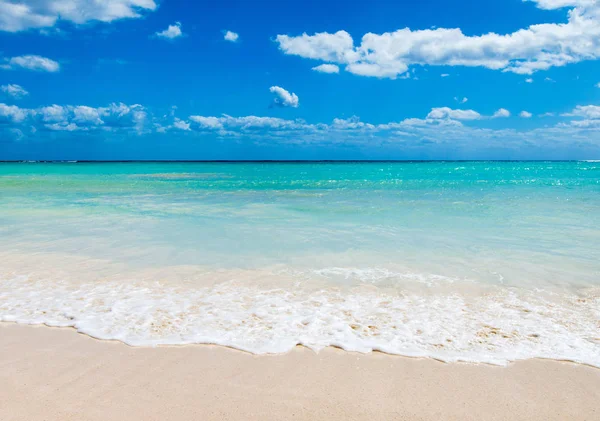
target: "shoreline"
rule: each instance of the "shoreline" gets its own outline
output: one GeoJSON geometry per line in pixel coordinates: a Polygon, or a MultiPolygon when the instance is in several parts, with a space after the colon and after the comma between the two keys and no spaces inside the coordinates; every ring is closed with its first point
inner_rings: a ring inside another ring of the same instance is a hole
{"type": "Polygon", "coordinates": [[[504,367],[485,364],[445,363],[429,358],[404,357],[376,352],[363,355],[329,347],[318,353],[299,346],[287,354],[257,355],[217,345],[193,345],[146,347],[132,347],[118,341],[96,340],[73,329],[2,322],[0,328],[0,381],[3,392],[0,397],[0,420],[44,420],[155,420],[240,419],[313,419],[490,420],[526,419],[531,420],[591,420],[600,417],[600,369],[577,363],[539,359],[513,362],[504,367]]]}
{"type": "Polygon", "coordinates": [[[449,361],[430,355],[415,355],[391,353],[376,349],[366,352],[347,350],[340,346],[330,345],[320,350],[314,350],[302,344],[298,344],[290,351],[257,354],[250,351],[232,346],[215,343],[182,343],[147,345],[132,345],[120,339],[100,338],[79,330],[74,326],[54,326],[43,323],[26,323],[15,321],[6,321],[0,320],[0,329],[5,326],[20,326],[56,330],[63,330],[72,331],[76,334],[96,342],[117,344],[134,349],[160,349],[206,347],[214,347],[223,349],[232,352],[237,352],[255,357],[264,358],[282,357],[298,350],[302,350],[317,355],[323,352],[339,352],[354,355],[366,356],[379,354],[393,358],[398,358],[418,360],[430,360],[443,364],[485,366],[505,368],[515,364],[531,361],[546,361],[557,363],[569,364],[586,367],[596,370],[600,373],[600,368],[591,364],[573,360],[541,357],[535,357],[512,360],[508,360],[505,364],[494,363],[483,361],[474,361],[459,359],[453,361],[449,361]]]}

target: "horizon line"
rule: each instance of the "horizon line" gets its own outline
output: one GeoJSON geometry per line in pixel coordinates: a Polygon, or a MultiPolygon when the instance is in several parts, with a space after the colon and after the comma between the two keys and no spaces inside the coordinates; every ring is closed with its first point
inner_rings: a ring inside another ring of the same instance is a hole
{"type": "Polygon", "coordinates": [[[153,159],[145,160],[138,160],[134,159],[130,160],[77,160],[73,159],[69,160],[22,160],[0,160],[0,164],[7,163],[69,163],[73,164],[78,163],[405,163],[440,162],[600,162],[600,159],[377,159],[373,160],[349,159],[297,160],[264,159],[250,160],[160,160],[153,159]]]}

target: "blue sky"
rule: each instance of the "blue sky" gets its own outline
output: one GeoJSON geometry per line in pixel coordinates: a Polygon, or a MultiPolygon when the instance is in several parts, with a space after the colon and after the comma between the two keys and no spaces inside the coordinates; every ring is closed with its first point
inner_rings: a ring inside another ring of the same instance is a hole
{"type": "Polygon", "coordinates": [[[339,1],[335,0],[194,2],[178,0],[0,0],[0,159],[599,159],[600,153],[600,7],[598,0],[412,1],[339,1]]]}

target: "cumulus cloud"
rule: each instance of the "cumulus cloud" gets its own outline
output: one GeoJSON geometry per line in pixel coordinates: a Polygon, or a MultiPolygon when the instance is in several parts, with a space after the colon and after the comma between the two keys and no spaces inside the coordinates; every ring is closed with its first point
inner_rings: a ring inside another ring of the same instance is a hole
{"type": "Polygon", "coordinates": [[[28,110],[19,108],[18,106],[11,105],[7,105],[3,103],[0,103],[0,124],[13,123],[19,123],[23,121],[27,118],[28,114],[28,110]]]}
{"type": "Polygon", "coordinates": [[[576,128],[586,130],[596,130],[600,129],[600,106],[592,105],[577,105],[571,112],[562,114],[565,117],[574,117],[578,120],[573,120],[567,123],[560,123],[559,126],[576,128]]]}
{"type": "Polygon", "coordinates": [[[190,131],[190,123],[184,121],[177,118],[176,118],[173,124],[173,127],[180,130],[186,131],[190,131]]]}
{"type": "Polygon", "coordinates": [[[298,36],[278,35],[276,41],[283,53],[345,66],[345,70],[357,75],[394,79],[406,72],[411,65],[425,65],[481,67],[520,74],[530,74],[534,72],[585,60],[595,60],[600,58],[600,45],[597,41],[600,36],[600,6],[597,1],[537,0],[531,0],[537,7],[550,10],[568,7],[567,23],[554,23],[538,24],[507,34],[488,33],[480,35],[465,35],[460,28],[441,28],[421,30],[402,29],[381,34],[368,33],[363,36],[359,44],[355,45],[353,38],[348,32],[341,30],[335,33],[302,34],[298,36]]]}
{"type": "Polygon", "coordinates": [[[300,120],[289,120],[272,117],[249,116],[239,117],[233,117],[228,115],[224,115],[220,117],[208,116],[190,116],[190,120],[196,124],[195,129],[212,130],[221,130],[225,129],[229,130],[233,129],[246,130],[266,129],[291,130],[302,129],[310,126],[300,120]]]}
{"type": "MultiPolygon", "coordinates": [[[[523,130],[482,128],[480,123],[475,127],[469,126],[469,120],[455,120],[465,116],[445,110],[440,112],[434,109],[432,116],[428,115],[423,118],[407,118],[401,121],[376,124],[361,121],[359,117],[337,118],[329,123],[310,124],[302,120],[291,120],[269,117],[250,116],[234,117],[226,115],[220,116],[189,116],[190,130],[184,130],[187,135],[215,136],[221,139],[244,139],[259,144],[282,143],[304,145],[317,144],[341,144],[362,145],[371,148],[375,145],[401,144],[404,151],[413,148],[420,148],[426,145],[446,145],[454,150],[464,146],[466,151],[471,151],[475,148],[492,148],[496,153],[500,149],[511,149],[525,147],[545,148],[590,147],[600,150],[600,119],[592,119],[582,118],[567,124],[561,123],[553,127],[523,130]],[[571,146],[566,146],[565,139],[569,139],[571,146]]],[[[500,109],[495,115],[504,117],[510,114],[507,110],[500,109]]],[[[577,111],[583,115],[589,115],[592,108],[582,108],[588,111],[577,111]]],[[[481,116],[479,120],[485,121],[486,117],[481,116]]]]}
{"type": "Polygon", "coordinates": [[[582,7],[588,7],[597,5],[597,0],[524,0],[527,1],[537,3],[537,6],[541,9],[550,10],[568,7],[575,7],[573,6],[582,7]]]}
{"type": "MultiPolygon", "coordinates": [[[[58,105],[29,109],[0,103],[0,136],[5,140],[20,140],[36,137],[44,138],[50,132],[55,133],[46,139],[57,139],[57,132],[62,133],[61,137],[75,135],[74,139],[87,139],[81,133],[97,134],[104,138],[109,138],[108,134],[131,136],[155,133],[175,133],[179,136],[206,136],[213,139],[245,141],[261,144],[283,143],[300,145],[319,144],[353,145],[369,147],[397,144],[405,151],[430,145],[444,145],[454,151],[460,148],[469,153],[478,148],[488,148],[492,150],[535,147],[538,151],[542,148],[586,148],[600,152],[600,106],[584,105],[576,107],[564,116],[571,117],[573,121],[560,122],[554,126],[528,130],[502,129],[491,129],[482,127],[489,118],[471,110],[433,109],[425,118],[407,118],[403,120],[376,124],[361,121],[359,117],[337,118],[328,123],[309,123],[300,119],[293,120],[260,116],[207,116],[193,115],[181,120],[171,113],[162,113],[157,117],[140,105],[130,105],[115,103],[105,107],[58,105]],[[471,121],[479,121],[475,126],[471,121]],[[469,111],[476,113],[463,114],[469,111]]],[[[445,151],[436,147],[433,151],[445,151]]],[[[495,115],[509,113],[501,113],[501,108],[495,115]]]]}
{"type": "Polygon", "coordinates": [[[433,108],[427,116],[427,119],[441,119],[464,120],[477,120],[482,117],[479,113],[473,110],[468,110],[452,109],[448,107],[441,107],[439,108],[433,108]]]}
{"type": "Polygon", "coordinates": [[[224,35],[224,40],[232,42],[237,42],[239,38],[239,34],[231,31],[227,30],[224,35]]]}
{"type": "Polygon", "coordinates": [[[503,108],[499,108],[492,116],[492,118],[503,118],[510,117],[511,113],[507,110],[503,108]]]}
{"type": "Polygon", "coordinates": [[[105,107],[98,107],[63,105],[53,105],[32,109],[9,106],[5,104],[0,104],[0,123],[14,123],[27,124],[39,130],[66,131],[85,131],[98,130],[113,131],[130,129],[138,131],[142,131],[147,115],[145,109],[140,105],[128,105],[121,103],[113,103],[105,107]]]}
{"type": "Polygon", "coordinates": [[[0,64],[0,68],[8,70],[14,70],[19,68],[37,71],[56,72],[60,70],[60,66],[59,63],[48,58],[36,55],[25,55],[4,59],[4,64],[0,64]]]}
{"type": "Polygon", "coordinates": [[[0,86],[0,90],[6,95],[16,99],[19,99],[30,94],[24,88],[19,85],[15,84],[6,84],[8,85],[4,85],[0,86]]]}
{"type": "Polygon", "coordinates": [[[519,116],[523,118],[530,118],[532,117],[532,113],[529,112],[524,110],[520,112],[519,116]]]}
{"type": "Polygon", "coordinates": [[[126,18],[140,18],[143,12],[156,10],[157,6],[154,0],[104,0],[100,1],[80,0],[0,0],[0,31],[17,32],[31,29],[52,27],[59,21],[66,21],[76,24],[83,24],[93,21],[109,22],[126,18]]]}
{"type": "Polygon", "coordinates": [[[312,70],[322,73],[326,73],[331,74],[335,73],[335,74],[339,73],[339,66],[331,64],[323,64],[312,68],[312,70]]]}
{"type": "Polygon", "coordinates": [[[335,118],[332,123],[332,126],[334,129],[345,130],[368,129],[371,130],[376,128],[376,126],[372,124],[361,122],[359,116],[353,116],[347,119],[343,119],[335,118]]]}
{"type": "Polygon", "coordinates": [[[584,106],[578,105],[569,113],[562,114],[565,116],[582,117],[590,119],[600,119],[600,106],[592,105],[588,105],[584,106]]]}
{"type": "Polygon", "coordinates": [[[176,21],[173,25],[169,25],[167,29],[155,33],[155,36],[159,38],[170,40],[183,36],[183,33],[181,29],[181,23],[176,21]]]}
{"type": "Polygon", "coordinates": [[[190,116],[190,119],[199,125],[199,127],[206,129],[223,129],[223,118],[214,117],[194,116],[190,116]]]}
{"type": "Polygon", "coordinates": [[[283,88],[278,86],[273,86],[269,88],[270,92],[275,94],[275,97],[273,101],[273,105],[283,107],[290,107],[297,108],[299,105],[299,98],[295,93],[291,93],[283,88]]]}

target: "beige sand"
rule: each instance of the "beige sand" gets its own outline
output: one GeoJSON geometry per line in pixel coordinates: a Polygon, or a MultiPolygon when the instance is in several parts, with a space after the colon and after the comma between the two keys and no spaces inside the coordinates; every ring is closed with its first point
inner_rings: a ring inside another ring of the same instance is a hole
{"type": "Polygon", "coordinates": [[[256,356],[216,346],[195,346],[148,348],[132,348],[120,343],[98,341],[70,330],[0,323],[0,420],[52,421],[123,420],[197,421],[208,420],[469,420],[600,420],[600,370],[576,364],[537,360],[515,363],[508,367],[462,364],[446,364],[426,359],[413,359],[380,354],[362,355],[331,349],[318,354],[303,348],[282,356],[256,356]]]}

